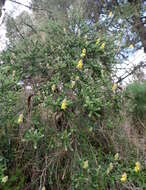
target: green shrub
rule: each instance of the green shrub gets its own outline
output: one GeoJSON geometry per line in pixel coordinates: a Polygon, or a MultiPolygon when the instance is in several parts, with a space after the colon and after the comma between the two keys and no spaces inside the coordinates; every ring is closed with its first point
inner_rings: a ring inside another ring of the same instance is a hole
{"type": "Polygon", "coordinates": [[[45,42],[40,39],[37,35],[21,41],[14,47],[8,49],[2,53],[1,78],[0,96],[2,101],[0,103],[3,110],[2,114],[0,115],[2,136],[5,137],[5,141],[1,141],[1,153],[7,160],[7,169],[6,173],[9,177],[7,182],[0,185],[4,189],[24,189],[27,187],[31,190],[40,189],[44,186],[48,189],[54,190],[75,189],[79,190],[86,189],[90,190],[95,189],[127,189],[131,186],[145,188],[144,167],[136,175],[133,170],[135,159],[131,157],[124,160],[121,155],[121,160],[114,161],[114,157],[115,151],[113,133],[115,128],[119,127],[119,111],[121,103],[121,94],[112,90],[111,70],[113,66],[116,62],[114,54],[114,37],[99,36],[96,30],[96,26],[89,27],[85,22],[81,23],[79,27],[80,31],[75,33],[70,27],[66,30],[62,27],[54,22],[50,21],[47,26],[42,29],[45,35],[45,42]],[[32,99],[27,94],[23,87],[19,86],[18,82],[23,80],[25,85],[30,83],[33,89],[31,93],[32,99]],[[123,172],[127,172],[128,180],[123,184],[120,179],[123,172]],[[107,171],[111,162],[113,163],[113,167],[107,174],[107,171]],[[23,93],[24,100],[20,102],[20,97],[23,93]]]}
{"type": "Polygon", "coordinates": [[[129,85],[128,86],[126,90],[127,95],[130,97],[130,105],[131,105],[133,109],[133,113],[135,116],[136,117],[140,117],[138,118],[143,119],[145,118],[146,108],[146,81],[142,82],[135,82],[129,85]]]}

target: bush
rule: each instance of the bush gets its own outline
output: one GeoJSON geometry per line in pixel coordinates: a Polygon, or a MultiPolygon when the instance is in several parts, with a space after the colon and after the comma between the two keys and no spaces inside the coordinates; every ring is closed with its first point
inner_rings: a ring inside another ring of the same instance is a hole
{"type": "Polygon", "coordinates": [[[146,108],[146,81],[145,81],[141,83],[139,82],[135,82],[129,85],[126,90],[127,95],[130,97],[130,104],[131,104],[133,108],[133,112],[134,116],[138,118],[143,119],[145,118],[146,108]]]}
{"type": "Polygon", "coordinates": [[[144,168],[140,168],[141,171],[135,172],[133,168],[135,160],[128,157],[126,161],[121,156],[120,160],[114,158],[115,151],[113,135],[114,129],[118,127],[119,120],[120,94],[113,92],[112,87],[111,73],[113,64],[115,64],[113,39],[110,39],[105,36],[98,36],[94,27],[90,28],[84,23],[81,24],[79,32],[74,33],[71,29],[65,30],[59,25],[51,21],[43,30],[45,41],[37,36],[20,41],[17,46],[8,49],[2,53],[1,78],[1,106],[4,110],[0,116],[1,122],[1,139],[5,138],[5,142],[1,140],[1,154],[7,161],[7,170],[4,174],[10,177],[6,183],[0,183],[3,189],[22,189],[41,189],[45,186],[48,189],[76,189],[80,190],[85,189],[129,189],[130,186],[145,188],[144,168]],[[128,182],[124,183],[120,181],[121,175],[126,171],[128,178],[128,182]],[[25,90],[26,85],[31,85],[32,89],[29,93],[25,90]],[[19,85],[20,80],[24,82],[24,87],[19,85]]]}

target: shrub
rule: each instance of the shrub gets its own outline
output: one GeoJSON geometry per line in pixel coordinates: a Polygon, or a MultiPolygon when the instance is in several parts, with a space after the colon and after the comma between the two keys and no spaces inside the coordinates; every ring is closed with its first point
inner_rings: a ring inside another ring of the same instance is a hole
{"type": "Polygon", "coordinates": [[[59,189],[93,189],[97,188],[102,189],[120,189],[124,188],[128,189],[131,185],[144,188],[145,184],[144,174],[145,170],[141,168],[141,174],[133,174],[134,161],[131,162],[130,157],[125,161],[121,157],[118,162],[113,159],[115,154],[113,134],[114,129],[118,127],[119,120],[120,94],[112,91],[112,86],[111,73],[113,65],[117,62],[114,57],[114,48],[113,39],[103,36],[98,36],[94,26],[90,29],[84,22],[80,26],[80,32],[75,32],[70,29],[65,30],[59,25],[51,21],[43,30],[45,37],[45,42],[35,36],[19,42],[15,47],[9,48],[2,54],[1,77],[1,106],[4,110],[0,116],[1,121],[1,130],[6,141],[1,141],[1,153],[7,160],[7,171],[4,173],[9,176],[8,182],[0,184],[5,189],[22,189],[38,189],[44,187],[54,190],[59,189]],[[126,180],[126,188],[120,180],[121,176],[126,171],[128,178],[128,184],[126,180]],[[32,89],[28,96],[25,89],[27,84],[31,85],[32,89]],[[20,80],[24,82],[24,87],[19,85],[20,80]]]}
{"type": "Polygon", "coordinates": [[[133,112],[134,116],[140,118],[140,119],[144,119],[146,111],[146,81],[145,81],[141,83],[139,82],[135,82],[129,85],[128,86],[126,90],[126,93],[131,97],[130,102],[133,108],[133,112]]]}

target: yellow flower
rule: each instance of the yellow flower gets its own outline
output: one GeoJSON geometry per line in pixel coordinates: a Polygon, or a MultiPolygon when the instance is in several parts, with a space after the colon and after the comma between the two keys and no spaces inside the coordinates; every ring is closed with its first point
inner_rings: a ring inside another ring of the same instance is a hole
{"type": "Polygon", "coordinates": [[[136,166],[135,166],[134,170],[136,173],[141,170],[140,169],[140,168],[136,166]]]}
{"type": "Polygon", "coordinates": [[[102,43],[100,47],[101,50],[102,48],[102,51],[105,47],[105,43],[102,43]]]}
{"type": "Polygon", "coordinates": [[[43,185],[42,190],[46,190],[45,185],[44,187],[43,185]]]}
{"type": "Polygon", "coordinates": [[[86,54],[86,50],[85,47],[82,51],[82,53],[86,54]]]}
{"type": "Polygon", "coordinates": [[[138,161],[134,164],[139,167],[141,166],[141,165],[139,161],[138,161]]]}
{"type": "Polygon", "coordinates": [[[64,32],[65,34],[66,32],[66,28],[63,28],[64,32]]]}
{"type": "Polygon", "coordinates": [[[1,183],[6,183],[8,180],[8,176],[4,176],[1,181],[3,182],[1,183]]]}
{"type": "Polygon", "coordinates": [[[14,70],[13,69],[12,76],[15,77],[15,75],[16,71],[14,70]]]}
{"type": "Polygon", "coordinates": [[[85,35],[84,38],[87,39],[88,37],[89,36],[85,35]]]}
{"type": "Polygon", "coordinates": [[[97,39],[96,41],[96,45],[98,45],[100,41],[100,39],[97,39]]]}
{"type": "Polygon", "coordinates": [[[23,122],[23,114],[20,114],[18,118],[18,119],[17,123],[20,124],[23,122]]]}
{"type": "Polygon", "coordinates": [[[34,147],[34,149],[37,149],[37,144],[35,142],[34,147]]]}
{"type": "Polygon", "coordinates": [[[113,14],[112,11],[110,11],[108,16],[111,17],[112,17],[113,14]]]}
{"type": "Polygon", "coordinates": [[[101,70],[101,76],[104,77],[104,70],[101,70]]]}
{"type": "Polygon", "coordinates": [[[83,67],[83,63],[82,58],[78,63],[76,67],[78,69],[82,69],[83,67]]]}
{"type": "Polygon", "coordinates": [[[82,51],[81,56],[83,59],[86,55],[86,51],[85,47],[82,51]]]}
{"type": "Polygon", "coordinates": [[[88,167],[88,160],[87,160],[83,162],[83,167],[82,165],[83,169],[87,169],[88,167]]]}
{"type": "Polygon", "coordinates": [[[80,37],[81,32],[79,28],[78,31],[78,36],[80,37]]]}
{"type": "Polygon", "coordinates": [[[87,55],[85,53],[81,53],[81,58],[83,58],[87,55]]]}
{"type": "Polygon", "coordinates": [[[109,164],[109,168],[108,166],[106,173],[108,174],[112,171],[113,167],[113,163],[112,162],[109,164]]]}
{"type": "Polygon", "coordinates": [[[76,76],[75,80],[78,81],[80,79],[79,76],[76,76]]]}
{"type": "Polygon", "coordinates": [[[41,94],[39,90],[37,93],[38,96],[41,96],[41,94]]]}
{"type": "Polygon", "coordinates": [[[50,69],[50,65],[48,64],[47,63],[47,68],[50,69]]]}
{"type": "Polygon", "coordinates": [[[76,82],[75,81],[71,81],[71,88],[74,88],[76,82]]]}
{"type": "Polygon", "coordinates": [[[132,43],[129,47],[131,49],[135,48],[134,47],[132,43]]]}
{"type": "Polygon", "coordinates": [[[106,172],[107,176],[110,172],[110,169],[108,167],[106,172]]]}
{"type": "Polygon", "coordinates": [[[114,157],[114,159],[116,162],[119,158],[119,153],[116,153],[114,157]]]}
{"type": "Polygon", "coordinates": [[[61,107],[62,110],[65,110],[67,107],[67,102],[65,98],[62,102],[61,107]]]}
{"type": "Polygon", "coordinates": [[[124,172],[122,175],[120,180],[122,181],[120,182],[125,182],[127,179],[127,174],[124,172]]]}
{"type": "Polygon", "coordinates": [[[56,88],[56,85],[54,83],[51,88],[52,92],[55,92],[56,88]]]}
{"type": "Polygon", "coordinates": [[[116,83],[112,86],[112,90],[115,94],[115,92],[118,86],[116,83]]]}
{"type": "Polygon", "coordinates": [[[89,127],[89,132],[92,132],[93,130],[93,128],[91,127],[89,127]]]}
{"type": "Polygon", "coordinates": [[[110,163],[109,166],[110,172],[113,168],[113,163],[110,163]]]}
{"type": "Polygon", "coordinates": [[[136,162],[135,165],[134,171],[137,173],[139,170],[140,172],[141,166],[140,162],[136,162]]]}

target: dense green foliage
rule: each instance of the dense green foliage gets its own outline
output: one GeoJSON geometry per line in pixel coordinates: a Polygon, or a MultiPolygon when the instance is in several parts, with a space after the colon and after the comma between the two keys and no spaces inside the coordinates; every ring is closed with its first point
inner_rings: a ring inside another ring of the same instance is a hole
{"type": "Polygon", "coordinates": [[[146,43],[145,36],[146,30],[144,25],[145,23],[145,8],[146,10],[145,4],[143,0],[85,0],[61,0],[63,1],[57,0],[37,0],[39,1],[32,0],[32,5],[34,8],[34,13],[36,17],[37,21],[39,20],[38,24],[46,21],[50,19],[56,20],[63,24],[70,21],[71,17],[70,15],[72,11],[78,13],[82,18],[87,20],[91,23],[98,23],[97,29],[99,33],[109,33],[107,34],[114,33],[118,38],[118,45],[120,42],[120,48],[121,52],[124,48],[124,55],[129,52],[128,47],[132,44],[134,45],[133,49],[135,50],[141,46],[146,48],[146,43]],[[43,10],[44,11],[40,11],[40,9],[43,10]],[[122,33],[121,37],[119,35],[122,33]]]}
{"type": "MultiPolygon", "coordinates": [[[[40,0],[38,1],[33,1],[33,6],[39,11],[34,11],[35,19],[34,23],[29,24],[32,20],[25,12],[15,19],[10,18],[7,20],[8,36],[10,40],[9,46],[0,55],[0,107],[1,111],[0,116],[0,189],[5,190],[96,190],[119,190],[140,189],[144,190],[146,187],[146,181],[145,154],[135,147],[128,138],[121,124],[124,120],[123,111],[128,104],[129,107],[127,113],[132,110],[133,113],[144,118],[145,111],[145,83],[141,84],[135,83],[127,87],[125,93],[121,92],[119,87],[112,78],[114,70],[121,60],[118,56],[119,51],[124,49],[130,45],[130,41],[119,44],[122,39],[122,33],[126,30],[122,28],[114,30],[107,22],[113,20],[114,24],[118,22],[118,13],[115,6],[115,16],[104,6],[102,17],[99,22],[94,20],[95,14],[95,10],[92,9],[94,4],[90,4],[90,14],[86,13],[87,9],[88,1],[84,4],[75,1],[45,1],[40,0]],[[48,7],[52,8],[53,12],[44,12],[48,7]],[[80,8],[84,10],[79,17],[78,11],[80,8]],[[93,14],[93,20],[87,20],[90,19],[93,14]]],[[[120,7],[124,10],[129,6],[129,2],[120,7]]],[[[129,17],[128,12],[124,17],[129,17]]]]}
{"type": "Polygon", "coordinates": [[[145,120],[146,106],[146,83],[145,81],[143,82],[138,82],[132,83],[132,84],[128,86],[126,91],[127,93],[130,97],[131,104],[133,105],[133,110],[132,108],[134,116],[139,118],[143,120],[144,118],[145,120]]]}
{"type": "MultiPolygon", "coordinates": [[[[145,170],[143,167],[139,173],[134,172],[135,160],[130,157],[125,160],[122,157],[122,151],[118,150],[119,154],[118,159],[114,159],[114,154],[116,153],[114,132],[117,128],[119,122],[120,94],[112,90],[111,69],[116,62],[114,58],[114,37],[98,36],[94,27],[90,28],[83,22],[78,33],[68,32],[59,25],[52,22],[42,29],[45,36],[45,43],[39,38],[34,37],[35,40],[27,38],[16,46],[5,51],[1,56],[2,63],[1,68],[1,92],[0,90],[2,112],[0,116],[1,124],[1,168],[1,179],[8,175],[9,179],[6,183],[2,182],[2,189],[40,189],[44,186],[48,189],[100,189],[122,189],[122,187],[128,189],[131,185],[138,187],[145,188],[145,170]],[[125,171],[128,176],[128,182],[126,186],[120,181],[121,177],[125,171]],[[29,111],[28,104],[28,97],[27,93],[32,96],[32,104],[29,111]],[[32,92],[27,92],[26,85],[32,85],[32,92]],[[19,85],[20,81],[24,81],[24,85],[19,85]]],[[[124,139],[119,132],[119,136],[124,139]]],[[[133,152],[130,156],[134,156],[133,152]]]]}

